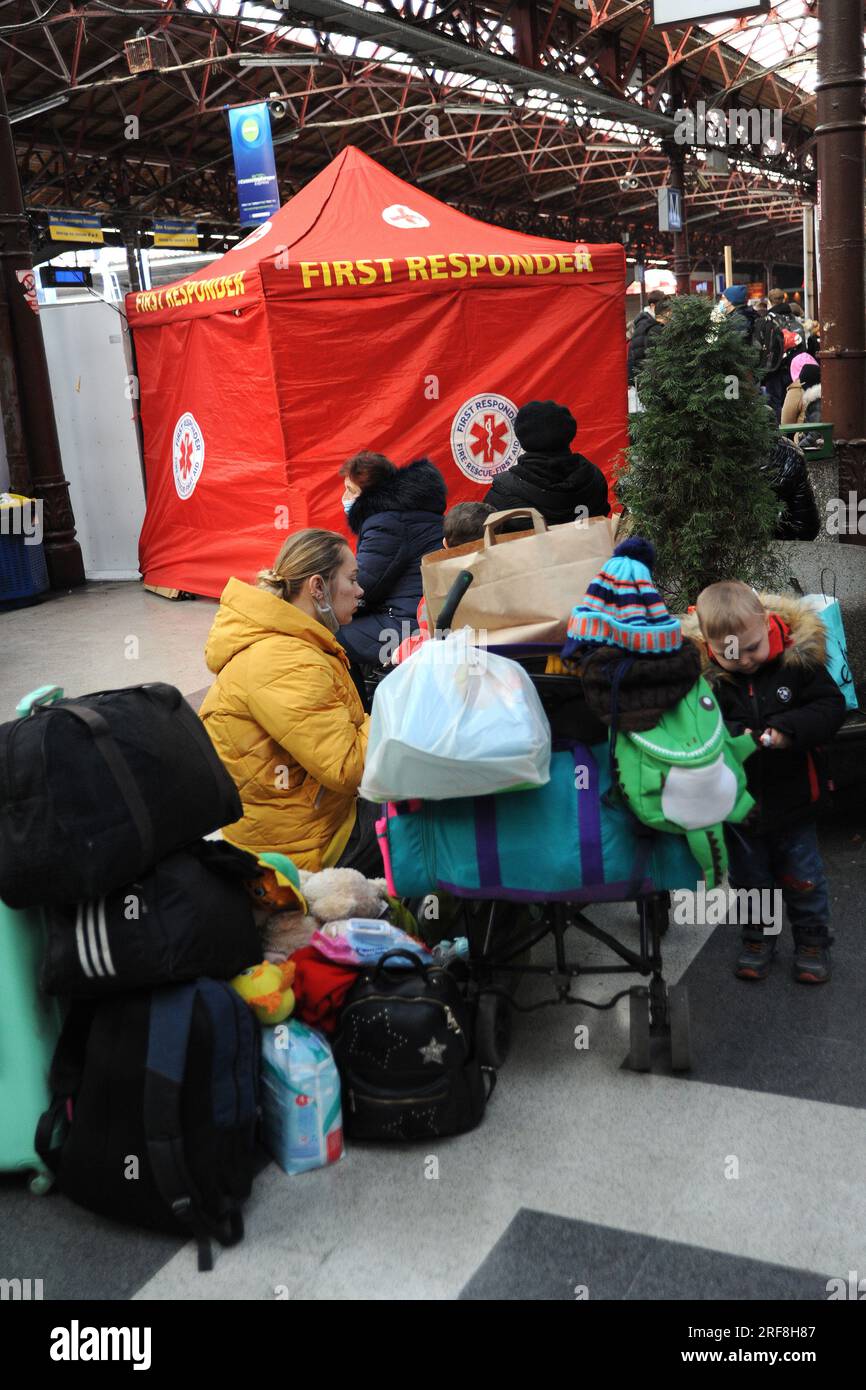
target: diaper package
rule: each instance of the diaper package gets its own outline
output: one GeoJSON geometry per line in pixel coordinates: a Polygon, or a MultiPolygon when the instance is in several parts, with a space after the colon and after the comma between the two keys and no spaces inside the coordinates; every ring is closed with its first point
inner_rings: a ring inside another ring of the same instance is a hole
{"type": "Polygon", "coordinates": [[[283,1170],[292,1175],[335,1162],[343,1155],[343,1137],[339,1075],[328,1043],[318,1031],[292,1018],[286,1023],[262,1030],[262,1066],[261,1085],[263,1134],[265,1146],[283,1170]]]}

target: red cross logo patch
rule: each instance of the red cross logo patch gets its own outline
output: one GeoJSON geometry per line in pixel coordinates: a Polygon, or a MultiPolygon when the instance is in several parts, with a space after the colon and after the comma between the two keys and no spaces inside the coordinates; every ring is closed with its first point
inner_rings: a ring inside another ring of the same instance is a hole
{"type": "Polygon", "coordinates": [[[189,412],[185,412],[176,423],[172,440],[172,469],[176,491],[181,500],[186,500],[192,495],[202,471],[205,457],[205,445],[203,433],[194,416],[189,412]]]}
{"type": "Polygon", "coordinates": [[[457,412],[452,422],[451,437],[452,454],[457,465],[465,475],[480,485],[488,485],[496,475],[513,466],[519,454],[519,445],[513,430],[516,407],[508,398],[497,394],[479,394],[469,399],[457,412]]]}

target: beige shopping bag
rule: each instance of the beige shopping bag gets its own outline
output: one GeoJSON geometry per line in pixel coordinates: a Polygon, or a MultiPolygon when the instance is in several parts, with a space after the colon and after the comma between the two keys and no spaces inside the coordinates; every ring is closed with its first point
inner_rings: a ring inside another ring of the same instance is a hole
{"type": "Polygon", "coordinates": [[[435,627],[449,589],[462,570],[469,570],[475,578],[461,601],[452,626],[474,628],[478,645],[504,645],[564,642],[571,609],[582,600],[590,582],[613,552],[619,516],[598,518],[548,528],[541,514],[532,509],[522,508],[495,513],[486,519],[484,540],[428,554],[422,560],[422,581],[431,627],[435,627]],[[530,517],[533,531],[500,534],[502,525],[512,517],[530,517]]]}

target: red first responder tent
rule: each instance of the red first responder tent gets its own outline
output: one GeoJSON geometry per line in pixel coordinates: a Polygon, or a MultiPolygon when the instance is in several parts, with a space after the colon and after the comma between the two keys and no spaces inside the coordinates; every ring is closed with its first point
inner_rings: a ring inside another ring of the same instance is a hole
{"type": "Polygon", "coordinates": [[[520,451],[512,427],[517,407],[533,398],[555,398],[570,407],[580,423],[574,446],[608,473],[627,440],[624,329],[625,262],[622,246],[566,243],[522,234],[474,220],[393,175],[350,146],[272,217],[224,256],[184,281],[126,297],[137,360],[147,483],[147,511],[140,541],[140,565],[147,582],[216,597],[231,574],[248,580],[272,562],[287,533],[310,525],[345,531],[339,464],[362,448],[384,453],[399,465],[426,454],[441,468],[449,487],[449,503],[482,498],[494,475],[515,463],[520,451]]]}

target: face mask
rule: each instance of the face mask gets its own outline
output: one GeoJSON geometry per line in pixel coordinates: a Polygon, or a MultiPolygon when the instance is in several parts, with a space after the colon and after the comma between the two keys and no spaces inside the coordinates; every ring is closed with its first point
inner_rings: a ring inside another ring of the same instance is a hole
{"type": "Polygon", "coordinates": [[[344,495],[342,499],[342,504],[344,512],[348,515],[357,499],[355,496],[350,496],[344,495]]]}

